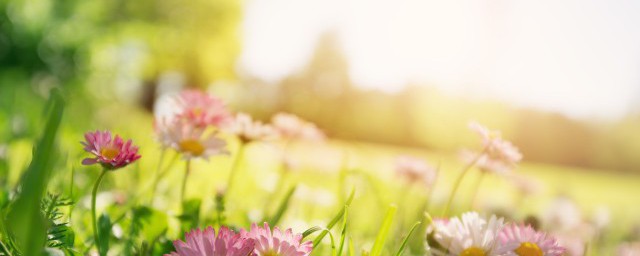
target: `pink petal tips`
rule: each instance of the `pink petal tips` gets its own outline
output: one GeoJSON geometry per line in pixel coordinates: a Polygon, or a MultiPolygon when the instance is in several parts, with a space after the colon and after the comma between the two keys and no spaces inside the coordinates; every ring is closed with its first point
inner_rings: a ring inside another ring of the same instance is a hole
{"type": "Polygon", "coordinates": [[[87,132],[85,135],[85,141],[80,143],[84,146],[85,151],[94,155],[94,158],[85,158],[82,162],[83,165],[90,165],[98,163],[109,169],[117,169],[125,166],[137,160],[141,157],[138,153],[138,147],[133,145],[131,140],[124,141],[119,135],[112,137],[111,131],[96,131],[94,132],[87,132]]]}

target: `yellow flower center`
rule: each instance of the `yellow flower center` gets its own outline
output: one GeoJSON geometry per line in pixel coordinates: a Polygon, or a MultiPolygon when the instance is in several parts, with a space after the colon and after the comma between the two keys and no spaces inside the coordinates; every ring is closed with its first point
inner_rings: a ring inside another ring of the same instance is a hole
{"type": "Polygon", "coordinates": [[[198,107],[192,109],[192,114],[195,116],[199,116],[201,115],[203,111],[202,108],[198,107]]]}
{"type": "Polygon", "coordinates": [[[199,156],[205,151],[205,147],[198,140],[192,139],[188,139],[180,142],[179,145],[180,149],[184,152],[190,153],[191,154],[195,156],[199,156]]]}
{"type": "Polygon", "coordinates": [[[486,255],[484,250],[480,248],[476,247],[469,247],[460,253],[459,256],[484,256],[486,255]]]}
{"type": "Polygon", "coordinates": [[[116,157],[120,154],[120,151],[118,149],[111,147],[105,147],[101,149],[100,154],[101,155],[106,158],[110,160],[114,159],[116,157]]]}
{"type": "Polygon", "coordinates": [[[272,250],[267,252],[261,255],[265,256],[278,256],[278,254],[274,251],[272,250]]]}
{"type": "Polygon", "coordinates": [[[543,252],[535,243],[525,242],[524,242],[515,250],[516,254],[520,256],[543,256],[543,252]]]}

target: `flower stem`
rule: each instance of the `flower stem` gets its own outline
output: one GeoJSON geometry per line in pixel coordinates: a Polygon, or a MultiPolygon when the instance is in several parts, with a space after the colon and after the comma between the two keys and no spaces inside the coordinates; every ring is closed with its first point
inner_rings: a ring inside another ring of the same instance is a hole
{"type": "Polygon", "coordinates": [[[438,163],[435,176],[431,185],[428,189],[426,196],[426,201],[424,205],[424,211],[428,211],[428,210],[430,207],[432,200],[435,187],[437,183],[440,178],[440,163],[438,163]]]}
{"type": "Polygon", "coordinates": [[[239,144],[236,154],[236,155],[231,166],[231,167],[225,191],[225,195],[228,195],[233,183],[234,178],[238,168],[239,163],[240,163],[244,156],[245,143],[241,141],[239,144]]]}
{"type": "Polygon", "coordinates": [[[485,171],[481,171],[479,176],[473,189],[473,194],[471,195],[471,199],[469,205],[470,209],[473,209],[476,202],[477,196],[479,192],[480,186],[483,180],[484,176],[486,176],[486,172],[485,171]]]}
{"type": "Polygon", "coordinates": [[[442,215],[443,217],[447,216],[448,211],[450,210],[451,204],[460,185],[463,179],[466,174],[477,162],[481,157],[485,154],[486,148],[485,148],[470,162],[466,165],[464,167],[455,182],[446,205],[443,211],[442,215]]]}
{"type": "Polygon", "coordinates": [[[187,159],[189,160],[186,160],[186,167],[183,180],[181,190],[180,197],[181,207],[184,203],[185,192],[186,186],[186,182],[190,171],[191,159],[187,159]]]}
{"type": "Polygon", "coordinates": [[[92,199],[91,203],[92,219],[93,231],[94,239],[96,247],[97,248],[99,241],[98,231],[96,219],[96,197],[99,186],[101,182],[108,170],[105,167],[101,173],[95,183],[92,192],[92,199]]]}
{"type": "Polygon", "coordinates": [[[157,166],[154,180],[152,185],[151,192],[150,204],[153,204],[153,201],[155,197],[155,192],[157,188],[157,186],[161,176],[161,173],[160,175],[162,165],[166,151],[167,151],[166,148],[163,148],[161,152],[157,166]]]}

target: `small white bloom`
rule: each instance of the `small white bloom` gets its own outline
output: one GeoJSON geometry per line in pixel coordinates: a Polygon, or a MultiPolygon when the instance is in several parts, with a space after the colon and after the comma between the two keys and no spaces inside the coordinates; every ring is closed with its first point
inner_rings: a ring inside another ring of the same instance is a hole
{"type": "Polygon", "coordinates": [[[454,217],[447,222],[439,222],[435,227],[435,233],[434,237],[439,244],[448,251],[443,255],[454,255],[485,256],[498,255],[497,251],[499,244],[498,237],[504,224],[504,220],[493,215],[488,221],[483,218],[476,212],[468,212],[463,214],[461,218],[454,217]]]}
{"type": "Polygon", "coordinates": [[[269,125],[264,124],[258,121],[254,121],[250,115],[243,113],[239,113],[233,118],[232,122],[224,128],[225,131],[235,135],[242,141],[246,143],[254,141],[270,140],[276,137],[277,133],[275,129],[269,125]]]}

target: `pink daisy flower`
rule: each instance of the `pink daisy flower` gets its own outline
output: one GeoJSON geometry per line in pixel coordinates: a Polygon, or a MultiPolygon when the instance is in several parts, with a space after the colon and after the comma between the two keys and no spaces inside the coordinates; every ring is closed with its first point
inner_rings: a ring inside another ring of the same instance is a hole
{"type": "Polygon", "coordinates": [[[214,126],[219,127],[224,125],[231,119],[231,115],[222,100],[214,97],[204,92],[196,90],[185,90],[176,99],[178,110],[177,118],[185,118],[199,127],[214,126]]]}
{"type": "Polygon", "coordinates": [[[174,119],[172,120],[163,120],[156,124],[156,130],[159,142],[165,147],[170,147],[181,153],[185,159],[202,158],[207,159],[211,156],[221,154],[227,154],[225,141],[214,136],[215,134],[211,132],[207,132],[207,129],[196,126],[187,120],[183,119],[174,119]]]}
{"type": "Polygon", "coordinates": [[[276,226],[272,232],[268,224],[265,222],[263,227],[259,227],[254,223],[252,226],[250,231],[241,230],[241,235],[255,240],[254,256],[306,256],[310,255],[313,246],[310,241],[302,242],[302,234],[294,234],[290,228],[283,232],[276,226]]]}
{"type": "Polygon", "coordinates": [[[395,171],[398,176],[402,177],[409,182],[422,182],[427,186],[431,186],[435,180],[437,172],[436,168],[427,164],[426,162],[420,159],[408,156],[401,156],[396,159],[395,166],[395,171]]]}
{"type": "Polygon", "coordinates": [[[221,227],[218,231],[217,237],[215,231],[211,226],[202,231],[199,229],[195,229],[185,234],[185,241],[177,240],[173,242],[176,251],[169,254],[165,254],[165,256],[247,256],[253,251],[254,241],[250,239],[242,237],[226,227],[221,227]]]}
{"type": "Polygon", "coordinates": [[[315,124],[305,121],[294,115],[285,113],[277,113],[272,119],[272,124],[281,137],[289,140],[296,139],[315,141],[321,141],[325,139],[325,135],[315,124]]]}
{"type": "Polygon", "coordinates": [[[518,149],[512,143],[501,138],[500,132],[496,131],[490,131],[485,127],[475,122],[470,122],[469,128],[479,134],[482,140],[482,143],[484,150],[480,156],[474,153],[465,152],[463,156],[465,160],[470,161],[477,158],[476,166],[477,166],[484,171],[504,174],[513,169],[522,159],[522,155],[518,149]]]}
{"type": "Polygon", "coordinates": [[[141,157],[138,153],[138,147],[133,145],[131,140],[124,141],[118,134],[113,139],[110,131],[97,131],[95,132],[89,132],[85,133],[85,141],[80,143],[84,146],[84,150],[96,156],[95,158],[85,158],[81,163],[85,165],[90,165],[98,163],[109,169],[115,169],[123,167],[135,161],[141,157]]]}
{"type": "Polygon", "coordinates": [[[640,255],[640,242],[636,242],[630,243],[632,242],[625,242],[627,243],[620,244],[617,248],[617,252],[616,256],[636,256],[640,255]]]}
{"type": "Polygon", "coordinates": [[[499,249],[500,255],[509,256],[559,256],[564,254],[565,250],[563,247],[559,246],[555,238],[547,236],[545,233],[536,231],[530,226],[512,224],[503,228],[500,234],[500,239],[501,243],[499,249]]]}

